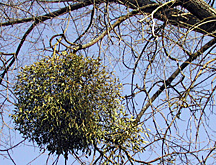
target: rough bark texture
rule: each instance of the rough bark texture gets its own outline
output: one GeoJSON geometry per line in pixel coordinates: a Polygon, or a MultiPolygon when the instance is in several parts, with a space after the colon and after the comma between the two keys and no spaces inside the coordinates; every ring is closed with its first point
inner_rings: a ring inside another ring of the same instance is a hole
{"type": "Polygon", "coordinates": [[[183,0],[181,5],[188,10],[188,11],[201,20],[211,17],[215,17],[216,13],[216,10],[206,3],[205,1],[201,0],[183,0]]]}
{"type": "MultiPolygon", "coordinates": [[[[205,1],[201,0],[179,0],[181,1],[176,1],[176,2],[169,6],[165,6],[159,10],[158,11],[156,15],[155,13],[155,18],[165,21],[167,21],[171,24],[180,27],[189,29],[189,28],[201,33],[209,35],[214,36],[214,34],[208,34],[214,32],[216,28],[216,10],[206,3],[205,1]],[[176,6],[180,6],[188,10],[191,13],[184,13],[181,11],[175,8],[176,6]]],[[[149,2],[148,0],[143,2],[141,0],[137,2],[139,6],[142,6],[148,4],[153,4],[152,0],[149,2]]],[[[151,8],[151,10],[144,10],[144,12],[149,13],[153,12],[156,8],[160,6],[160,4],[157,5],[159,6],[155,6],[155,9],[151,8]]],[[[134,1],[129,1],[132,2],[134,1]]]]}

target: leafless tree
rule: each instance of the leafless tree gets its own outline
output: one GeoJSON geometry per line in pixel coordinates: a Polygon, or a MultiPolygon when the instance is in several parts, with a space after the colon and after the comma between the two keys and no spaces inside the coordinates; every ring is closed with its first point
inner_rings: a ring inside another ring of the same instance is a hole
{"type": "MultiPolygon", "coordinates": [[[[216,13],[214,0],[156,0],[111,0],[105,1],[95,0],[6,0],[1,0],[0,5],[0,74],[0,95],[1,135],[0,152],[1,156],[9,159],[16,164],[11,151],[20,145],[28,148],[24,139],[16,143],[13,139],[16,133],[13,128],[14,126],[9,115],[13,112],[13,108],[16,98],[13,94],[13,88],[17,75],[21,68],[55,52],[70,51],[92,57],[100,57],[109,70],[114,70],[123,85],[124,105],[128,113],[134,115],[137,123],[142,124],[144,131],[142,135],[146,141],[136,152],[119,146],[105,153],[99,148],[94,148],[91,155],[87,158],[83,155],[72,153],[77,163],[84,164],[102,164],[105,159],[111,164],[212,164],[216,163],[216,134],[214,124],[216,117],[214,110],[215,105],[216,53],[215,49],[216,37],[216,13]]],[[[59,162],[57,158],[54,164],[59,162]]],[[[35,157],[31,157],[34,162],[35,157]]]]}

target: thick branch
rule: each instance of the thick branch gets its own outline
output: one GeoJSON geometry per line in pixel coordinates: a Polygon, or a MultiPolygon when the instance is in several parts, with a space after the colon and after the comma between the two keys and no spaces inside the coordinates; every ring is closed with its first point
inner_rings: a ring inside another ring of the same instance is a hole
{"type": "Polygon", "coordinates": [[[180,5],[185,8],[193,15],[203,22],[204,22],[205,27],[200,26],[200,28],[201,28],[207,32],[214,32],[215,34],[216,24],[216,10],[209,5],[203,0],[185,0],[181,1],[180,5]]]}
{"type": "MultiPolygon", "coordinates": [[[[206,3],[205,1],[201,0],[177,0],[176,2],[171,5],[164,6],[162,7],[155,13],[154,18],[158,19],[162,21],[167,21],[168,23],[178,27],[189,29],[193,28],[193,31],[200,32],[200,33],[209,35],[214,36],[214,35],[208,33],[212,33],[216,28],[216,10],[206,3]],[[175,8],[175,7],[179,5],[188,10],[191,13],[186,13],[182,11],[175,8]],[[207,21],[208,19],[208,23],[202,23],[206,21],[207,21]]],[[[135,8],[141,6],[154,3],[152,2],[154,1],[146,0],[129,0],[131,1],[124,0],[125,4],[125,5],[129,5],[131,8],[135,8]]],[[[153,7],[145,9],[141,11],[148,13],[147,14],[153,13],[152,12],[162,4],[156,3],[157,5],[153,7]]]]}
{"type": "MultiPolygon", "coordinates": [[[[166,21],[172,25],[188,29],[197,26],[197,27],[192,30],[195,31],[199,32],[203,34],[207,34],[215,30],[216,29],[216,25],[214,21],[211,23],[205,24],[198,26],[197,25],[202,21],[206,19],[213,19],[216,17],[215,13],[216,13],[214,9],[202,0],[186,0],[182,1],[178,1],[170,6],[166,6],[162,7],[155,13],[154,17],[162,21],[166,21]],[[191,12],[186,14],[180,10],[173,8],[178,5],[180,5],[185,8],[191,12]]],[[[59,10],[40,16],[14,20],[8,22],[0,23],[0,26],[7,26],[22,23],[33,21],[43,22],[54,17],[56,17],[64,14],[70,11],[73,11],[90,5],[103,3],[105,1],[97,0],[93,1],[89,0],[85,0],[81,2],[78,2],[80,3],[70,5],[64,8],[59,9],[59,10]]],[[[156,8],[160,7],[161,4],[155,2],[150,0],[123,0],[121,1],[111,0],[108,2],[118,3],[129,7],[133,9],[139,9],[142,7],[147,6],[151,6],[145,8],[141,11],[147,14],[151,14],[156,8]]],[[[72,0],[67,0],[70,1],[72,0]]]]}
{"type": "Polygon", "coordinates": [[[0,26],[7,26],[17,24],[29,22],[34,21],[39,22],[43,22],[47,20],[64,14],[69,12],[70,11],[76,10],[89,5],[93,4],[92,1],[88,0],[87,0],[83,3],[81,3],[73,4],[68,6],[47,14],[40,16],[36,17],[32,17],[21,19],[17,19],[15,20],[2,23],[0,23],[0,26]]]}
{"type": "Polygon", "coordinates": [[[206,3],[205,1],[201,0],[183,0],[181,4],[184,8],[185,8],[191,13],[199,19],[201,20],[211,17],[215,17],[216,15],[216,10],[206,3]]]}

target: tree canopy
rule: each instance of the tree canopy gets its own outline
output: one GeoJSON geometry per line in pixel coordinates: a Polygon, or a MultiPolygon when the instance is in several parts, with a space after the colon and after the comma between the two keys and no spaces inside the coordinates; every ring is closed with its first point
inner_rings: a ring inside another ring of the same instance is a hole
{"type": "MultiPolygon", "coordinates": [[[[1,0],[0,5],[0,57],[1,123],[0,150],[3,157],[16,164],[13,152],[19,145],[27,149],[27,137],[38,143],[42,153],[48,150],[55,154],[55,149],[41,145],[49,143],[53,140],[43,141],[50,138],[49,134],[44,135],[45,139],[32,135],[32,121],[38,121],[41,125],[36,128],[41,129],[44,124],[42,120],[50,125],[55,124],[50,120],[44,120],[43,115],[50,112],[46,108],[40,111],[40,106],[55,95],[57,101],[50,101],[56,111],[63,106],[67,106],[64,101],[73,97],[79,102],[76,106],[80,106],[81,112],[85,119],[96,120],[91,128],[88,124],[90,131],[90,136],[86,146],[88,155],[84,155],[78,152],[69,152],[69,157],[75,156],[76,163],[99,164],[107,163],[114,164],[202,164],[215,163],[215,136],[214,119],[216,115],[214,110],[215,104],[215,53],[216,5],[214,0],[157,0],[111,0],[107,1],[95,0],[77,0],[1,0]],[[74,67],[70,61],[73,57],[79,59],[83,65],[89,64],[85,71],[80,65],[74,67]],[[98,123],[105,121],[102,125],[116,134],[112,134],[111,140],[107,133],[100,133],[105,129],[98,123]],[[13,140],[13,137],[19,133],[30,136],[24,136],[22,140],[13,140]],[[21,115],[18,110],[29,111],[24,118],[15,117],[21,115]],[[102,139],[103,143],[95,145],[92,139],[102,139]],[[120,78],[118,83],[122,83],[122,92],[118,90],[119,85],[114,77],[120,78]],[[17,127],[17,123],[25,123],[29,126],[21,128],[17,127]],[[41,118],[33,116],[43,111],[41,118]],[[118,138],[122,139],[123,143],[115,142],[118,138]],[[68,87],[62,89],[62,83],[68,87]],[[31,90],[25,90],[27,84],[31,90]],[[106,100],[100,102],[98,97],[106,100]],[[51,91],[49,96],[45,90],[51,91]],[[94,89],[98,88],[98,92],[89,89],[94,89]],[[106,69],[99,68],[106,65],[106,69]],[[116,122],[111,124],[110,119],[116,122]],[[88,83],[81,85],[89,79],[88,83]],[[79,93],[81,88],[85,91],[79,93]],[[100,118],[106,117],[106,121],[100,118]],[[83,98],[80,93],[85,94],[83,98]],[[75,85],[74,90],[70,89],[75,85]],[[33,96],[28,100],[29,95],[33,96]],[[36,94],[40,90],[40,94],[36,94]]],[[[59,112],[58,117],[66,119],[66,129],[70,127],[69,120],[79,118],[75,111],[71,114],[59,112]]],[[[74,131],[69,130],[65,137],[74,131]]],[[[71,126],[77,130],[82,127],[71,126]]],[[[88,136],[79,139],[83,146],[82,140],[88,136]]],[[[60,141],[65,138],[59,136],[60,141]]],[[[32,160],[37,161],[33,155],[32,160]]],[[[61,150],[56,154],[64,152],[61,150]]],[[[57,155],[56,160],[60,159],[57,155]]],[[[84,133],[80,132],[79,136],[84,133]]]]}

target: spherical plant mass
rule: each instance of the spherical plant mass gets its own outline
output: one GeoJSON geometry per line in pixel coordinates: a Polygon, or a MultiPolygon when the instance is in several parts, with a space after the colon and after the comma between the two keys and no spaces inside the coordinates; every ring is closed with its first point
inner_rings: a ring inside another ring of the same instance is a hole
{"type": "Polygon", "coordinates": [[[58,55],[51,57],[47,57],[38,62],[36,62],[32,65],[24,67],[18,76],[15,88],[15,93],[18,100],[14,111],[13,118],[16,126],[14,127],[25,137],[37,143],[42,148],[46,147],[51,153],[62,154],[67,157],[68,152],[78,150],[85,152],[89,150],[90,146],[100,140],[105,136],[105,122],[112,121],[112,117],[118,110],[120,106],[120,90],[121,86],[117,81],[112,74],[107,72],[104,66],[101,65],[100,60],[96,59],[88,58],[74,54],[68,54],[64,55],[58,55]]]}
{"type": "Polygon", "coordinates": [[[25,66],[21,71],[17,78],[17,82],[14,89],[17,99],[16,107],[12,116],[15,124],[15,128],[26,138],[37,143],[39,147],[47,149],[51,154],[55,153],[59,155],[63,154],[67,158],[69,153],[79,151],[90,153],[91,147],[102,142],[108,146],[114,145],[118,144],[127,147],[137,148],[143,141],[137,138],[141,129],[133,125],[133,117],[128,118],[123,110],[123,106],[120,104],[121,98],[121,85],[112,73],[107,71],[105,67],[101,64],[99,59],[86,58],[73,54],[62,54],[45,58],[29,66],[25,66]]]}

